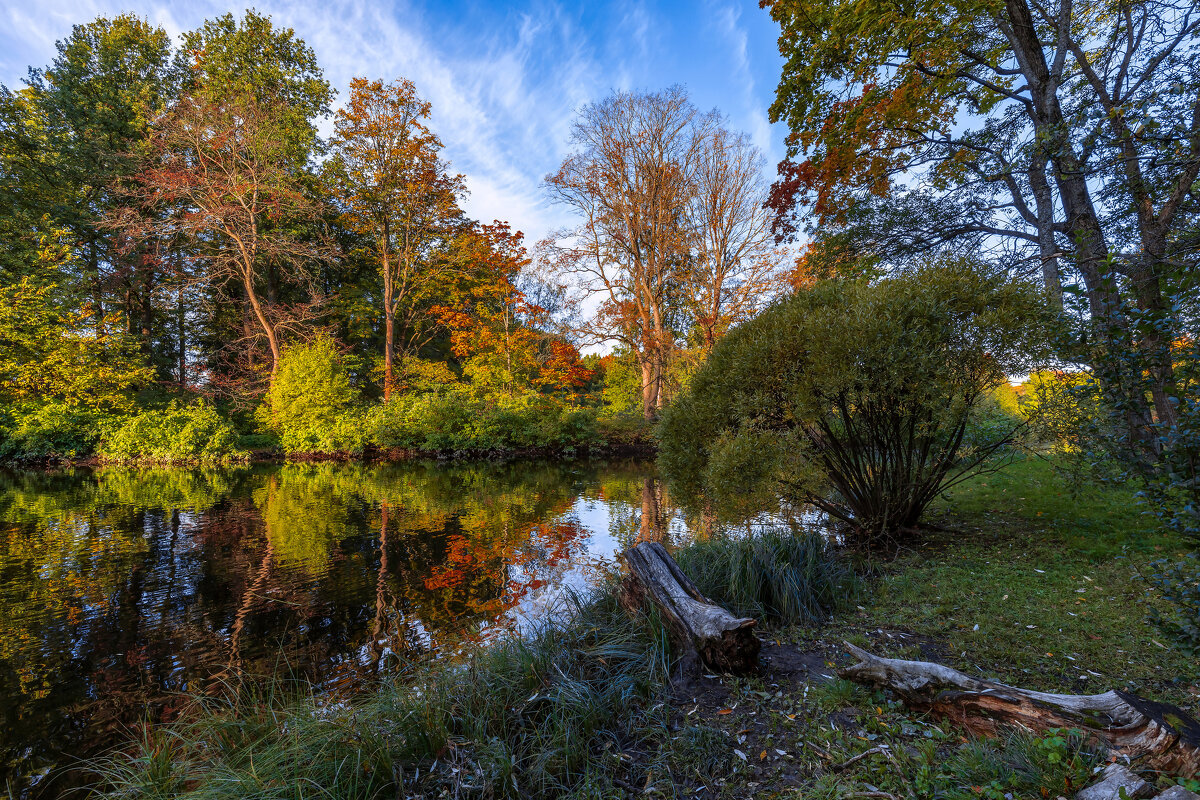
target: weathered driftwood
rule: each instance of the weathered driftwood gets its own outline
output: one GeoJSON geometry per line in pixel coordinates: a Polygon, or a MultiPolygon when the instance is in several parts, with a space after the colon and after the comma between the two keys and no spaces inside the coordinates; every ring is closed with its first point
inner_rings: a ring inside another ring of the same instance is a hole
{"type": "Polygon", "coordinates": [[[1154,702],[1116,689],[1098,695],[1073,695],[1044,693],[973,678],[941,664],[882,658],[847,643],[848,651],[860,661],[837,672],[847,680],[892,690],[909,706],[933,712],[975,732],[991,736],[1001,724],[1020,725],[1028,729],[1074,728],[1087,732],[1109,748],[1153,768],[1175,775],[1191,776],[1200,773],[1200,724],[1175,706],[1154,702]]]}
{"type": "Polygon", "coordinates": [[[713,669],[734,673],[744,673],[756,668],[760,644],[753,631],[756,621],[751,618],[737,618],[727,610],[708,601],[681,570],[662,545],[654,542],[643,542],[623,552],[622,557],[630,570],[622,585],[621,602],[631,612],[640,610],[648,599],[658,608],[676,644],[692,649],[704,664],[713,669]]]}

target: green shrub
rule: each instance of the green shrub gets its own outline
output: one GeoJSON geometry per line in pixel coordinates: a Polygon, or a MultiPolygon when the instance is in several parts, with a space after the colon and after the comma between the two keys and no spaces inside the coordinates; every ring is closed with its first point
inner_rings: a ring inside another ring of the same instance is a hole
{"type": "Polygon", "coordinates": [[[372,440],[382,448],[406,448],[440,452],[470,450],[480,451],[583,446],[598,442],[600,438],[595,410],[572,407],[555,398],[534,393],[511,396],[478,397],[461,388],[435,393],[395,397],[375,412],[372,423],[372,440]]]}
{"type": "Polygon", "coordinates": [[[75,458],[89,455],[94,451],[104,432],[119,423],[120,417],[104,412],[58,402],[41,404],[27,403],[0,409],[0,460],[37,460],[51,458],[75,458]]]}
{"type": "Polygon", "coordinates": [[[768,620],[778,624],[810,624],[824,621],[829,614],[857,592],[857,584],[853,571],[832,553],[826,540],[818,534],[780,529],[769,529],[739,538],[724,538],[694,543],[675,552],[677,563],[707,597],[738,615],[768,620]]]}
{"type": "Polygon", "coordinates": [[[973,413],[990,391],[1006,381],[1006,373],[1026,372],[1048,354],[1057,321],[1037,286],[1008,277],[968,260],[945,260],[870,284],[833,279],[784,299],[722,338],[685,393],[668,408],[659,427],[661,465],[684,493],[710,493],[724,499],[763,503],[781,493],[796,503],[810,503],[848,524],[850,541],[862,545],[892,544],[910,534],[932,499],[1007,446],[1013,431],[999,431],[980,441],[963,443],[973,413]]]}
{"type": "Polygon", "coordinates": [[[117,463],[209,463],[245,460],[249,454],[239,448],[239,438],[232,425],[211,406],[202,402],[186,405],[173,402],[165,409],[145,411],[128,419],[105,436],[98,451],[103,461],[117,463]]]}
{"type": "Polygon", "coordinates": [[[1200,556],[1192,552],[1184,559],[1178,562],[1159,561],[1154,564],[1156,571],[1150,580],[1170,607],[1170,611],[1164,614],[1152,609],[1151,622],[1167,636],[1174,641],[1181,651],[1194,657],[1200,657],[1200,556]]]}
{"type": "Polygon", "coordinates": [[[278,435],[282,447],[287,453],[361,451],[367,440],[361,415],[353,412],[350,408],[358,397],[333,339],[322,337],[310,343],[292,345],[284,351],[267,395],[265,405],[269,429],[278,435]]]}

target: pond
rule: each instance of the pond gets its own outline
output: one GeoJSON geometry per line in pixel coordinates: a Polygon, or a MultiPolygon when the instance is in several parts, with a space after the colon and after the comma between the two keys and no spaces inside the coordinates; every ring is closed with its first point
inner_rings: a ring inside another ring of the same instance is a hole
{"type": "Polygon", "coordinates": [[[67,765],[126,740],[142,723],[172,720],[194,694],[219,693],[233,679],[285,676],[309,680],[326,692],[353,691],[422,652],[441,651],[536,623],[566,590],[585,590],[613,561],[615,553],[642,537],[679,543],[703,522],[675,505],[649,462],[626,461],[441,465],[432,463],[263,465],[223,469],[81,469],[0,474],[0,748],[4,782],[15,796],[56,797],[75,780],[67,765]]]}

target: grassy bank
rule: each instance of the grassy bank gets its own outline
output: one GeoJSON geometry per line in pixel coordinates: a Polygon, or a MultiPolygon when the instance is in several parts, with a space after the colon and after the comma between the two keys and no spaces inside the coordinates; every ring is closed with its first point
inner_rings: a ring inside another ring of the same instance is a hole
{"type": "MultiPolygon", "coordinates": [[[[963,485],[937,506],[930,520],[939,531],[890,561],[862,564],[856,581],[807,542],[766,541],[747,546],[708,543],[679,558],[711,595],[766,617],[761,674],[739,679],[710,675],[670,688],[667,648],[655,623],[628,619],[610,597],[582,607],[567,628],[478,653],[463,667],[423,666],[367,698],[340,705],[307,697],[265,701],[260,696],[204,707],[187,722],[159,730],[106,765],[106,780],[124,797],[706,797],[842,797],[983,798],[1072,796],[1103,760],[1070,730],[977,741],[950,724],[912,713],[883,693],[871,692],[833,677],[847,639],[884,654],[938,660],[965,671],[1032,688],[1087,694],[1118,686],[1195,711],[1199,691],[1197,665],[1162,643],[1145,618],[1158,601],[1141,578],[1151,561],[1181,549],[1143,514],[1128,489],[1110,488],[1073,493],[1043,461],[1031,460],[963,485]],[[744,578],[752,564],[773,578],[755,583],[744,578]],[[780,599],[789,592],[805,596],[805,603],[780,599]]],[[[1165,786],[1176,777],[1147,775],[1165,786]]]]}
{"type": "Polygon", "coordinates": [[[223,701],[198,702],[182,724],[147,731],[143,742],[101,765],[108,790],[121,797],[342,798],[481,796],[530,797],[605,796],[621,784],[628,752],[658,750],[667,726],[668,707],[660,702],[670,663],[661,626],[648,619],[630,620],[610,596],[577,606],[565,627],[502,643],[470,655],[461,665],[429,664],[415,666],[367,698],[348,703],[279,689],[269,695],[237,688],[223,701]]]}
{"type": "MultiPolygon", "coordinates": [[[[1026,798],[1072,796],[1102,761],[1068,730],[1039,736],[1015,734],[1000,740],[975,740],[949,724],[911,713],[888,696],[835,678],[835,668],[851,661],[841,644],[846,640],[888,656],[941,661],[965,672],[1031,688],[1089,694],[1117,687],[1180,705],[1196,716],[1200,698],[1200,665],[1171,648],[1145,620],[1159,601],[1142,579],[1155,559],[1178,554],[1183,549],[1142,512],[1131,488],[1093,488],[1074,493],[1045,460],[1027,460],[960,486],[937,505],[928,521],[941,529],[893,560],[870,564],[858,601],[822,627],[788,627],[767,633],[762,674],[749,680],[708,679],[678,705],[691,725],[712,727],[716,736],[747,756],[734,758],[734,772],[710,787],[708,796],[836,798],[877,790],[902,798],[1026,798]],[[885,748],[838,771],[833,767],[880,746],[885,748]]],[[[1165,787],[1179,776],[1146,775],[1165,787]]]]}

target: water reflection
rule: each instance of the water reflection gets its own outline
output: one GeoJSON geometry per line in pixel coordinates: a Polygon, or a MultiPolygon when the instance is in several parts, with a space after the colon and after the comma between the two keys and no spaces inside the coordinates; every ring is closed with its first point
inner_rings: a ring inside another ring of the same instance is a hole
{"type": "Polygon", "coordinates": [[[586,586],[615,552],[637,540],[680,541],[692,531],[711,531],[711,522],[677,507],[648,463],[432,465],[297,464],[218,470],[79,470],[48,473],[0,473],[0,746],[8,785],[30,795],[53,796],[69,783],[68,770],[51,768],[66,752],[77,756],[121,741],[130,725],[174,718],[190,693],[218,692],[227,679],[286,673],[338,690],[362,687],[415,654],[486,637],[539,620],[561,592],[586,586]]]}

